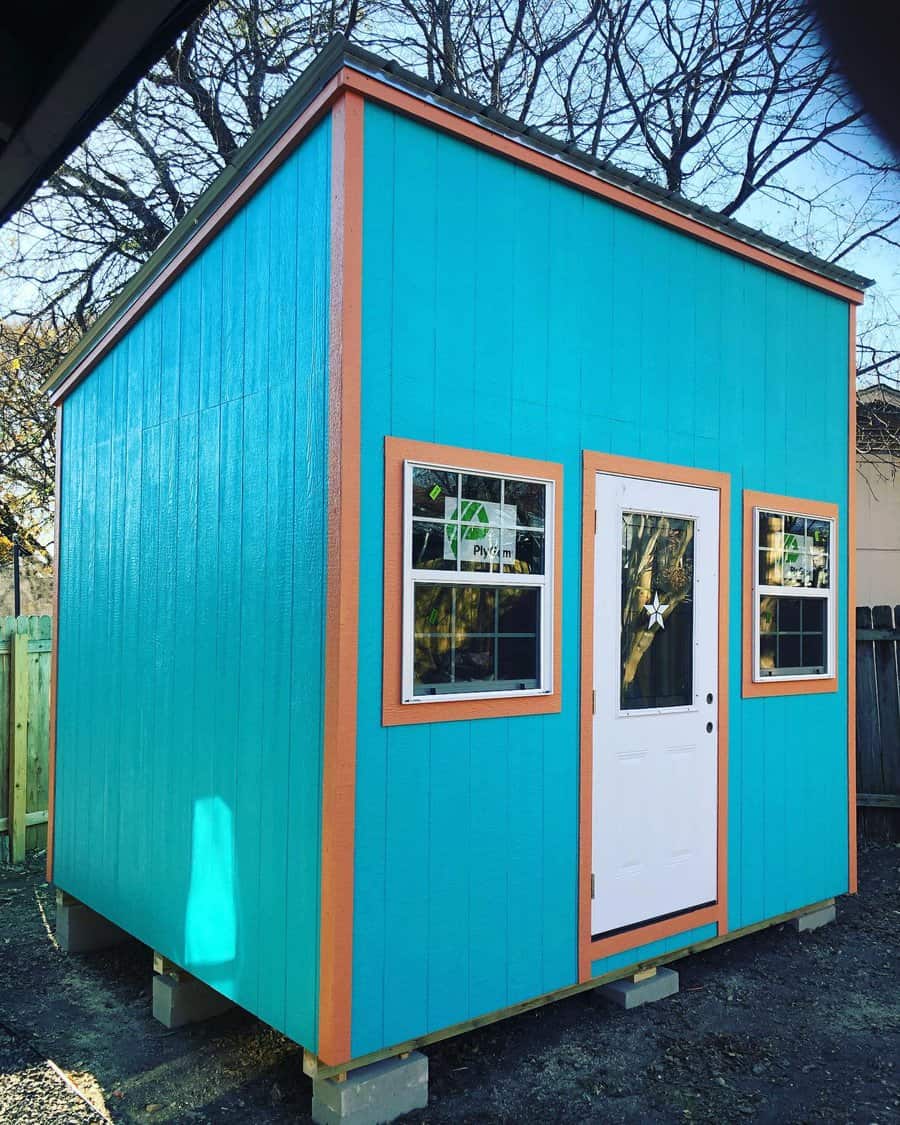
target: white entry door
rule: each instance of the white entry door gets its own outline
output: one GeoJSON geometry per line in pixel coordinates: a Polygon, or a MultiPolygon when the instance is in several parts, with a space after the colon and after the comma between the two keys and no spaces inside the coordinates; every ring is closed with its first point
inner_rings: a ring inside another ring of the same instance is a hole
{"type": "Polygon", "coordinates": [[[595,583],[594,589],[593,864],[592,934],[597,936],[715,902],[717,881],[717,801],[719,492],[713,489],[600,473],[596,482],[595,583]]]}

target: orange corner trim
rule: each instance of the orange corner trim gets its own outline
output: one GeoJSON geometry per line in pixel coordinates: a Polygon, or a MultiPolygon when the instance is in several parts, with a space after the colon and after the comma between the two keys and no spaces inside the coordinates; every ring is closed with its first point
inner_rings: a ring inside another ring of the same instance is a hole
{"type": "Polygon", "coordinates": [[[60,583],[61,499],[63,416],[63,407],[60,402],[55,411],[55,450],[56,454],[54,500],[54,562],[52,608],[52,632],[50,664],[48,776],[48,817],[46,859],[46,877],[48,883],[53,883],[55,831],[54,819],[55,807],[58,673],[60,583]]]}
{"type": "Polygon", "coordinates": [[[848,489],[848,511],[846,536],[848,548],[847,588],[847,709],[848,785],[848,835],[849,859],[848,889],[851,894],[858,892],[857,822],[856,725],[856,487],[857,398],[856,381],[856,306],[850,305],[849,313],[848,489]]]}
{"type": "Polygon", "coordinates": [[[743,583],[742,614],[742,697],[749,698],[815,694],[835,692],[839,686],[837,674],[820,679],[784,680],[774,678],[755,682],[753,676],[754,659],[753,642],[754,623],[753,590],[754,561],[753,554],[754,531],[753,522],[755,509],[763,508],[834,520],[835,533],[833,585],[838,589],[838,508],[836,504],[810,500],[745,489],[743,495],[742,567],[743,583]]]}
{"type": "Polygon", "coordinates": [[[382,714],[383,726],[554,713],[561,711],[562,581],[562,468],[560,464],[403,439],[388,437],[385,441],[385,515],[382,714]],[[403,470],[405,460],[425,461],[463,470],[539,478],[554,482],[554,498],[553,643],[552,691],[548,694],[522,697],[404,704],[402,698],[402,625],[400,609],[403,595],[403,470]]]}
{"type": "Polygon", "coordinates": [[[720,937],[728,932],[727,879],[728,782],[729,596],[730,476],[725,473],[586,451],[583,455],[582,569],[581,638],[582,651],[580,715],[579,856],[578,972],[581,983],[592,979],[592,961],[715,922],[720,937]],[[675,917],[637,927],[620,934],[594,940],[591,931],[591,896],[593,773],[594,577],[596,478],[600,472],[714,489],[719,493],[719,661],[718,676],[719,718],[717,745],[717,903],[685,912],[675,917]]]}
{"type": "Polygon", "coordinates": [[[331,261],[329,370],[328,539],[326,594],[326,647],[320,915],[320,992],[317,1054],[327,1066],[350,1060],[351,1040],[356,739],[357,731],[357,657],[360,473],[361,250],[363,153],[363,102],[359,96],[349,92],[337,100],[332,109],[331,261]]]}

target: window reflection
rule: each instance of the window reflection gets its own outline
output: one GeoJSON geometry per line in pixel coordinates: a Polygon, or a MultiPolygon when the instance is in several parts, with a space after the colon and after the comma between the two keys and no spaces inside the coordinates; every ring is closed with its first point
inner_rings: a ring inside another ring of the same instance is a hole
{"type": "Polygon", "coordinates": [[[760,675],[768,676],[790,672],[809,675],[824,674],[827,664],[827,599],[823,597],[794,597],[779,595],[763,595],[760,600],[759,628],[760,632],[760,675]]]}
{"type": "Polygon", "coordinates": [[[693,596],[694,520],[646,513],[625,512],[623,518],[621,604],[622,608],[620,705],[625,710],[691,705],[693,698],[693,596]]]}
{"type": "Polygon", "coordinates": [[[415,694],[422,695],[469,691],[529,689],[538,685],[539,651],[540,589],[536,587],[494,587],[416,583],[414,601],[414,664],[415,694]]]}
{"type": "Polygon", "coordinates": [[[830,584],[829,565],[831,525],[828,520],[812,519],[801,516],[760,511],[759,516],[759,532],[758,581],[760,585],[802,588],[828,588],[830,584]]]}
{"type": "Polygon", "coordinates": [[[414,466],[412,475],[413,569],[419,569],[538,575],[544,573],[544,535],[546,483],[414,466]]]}

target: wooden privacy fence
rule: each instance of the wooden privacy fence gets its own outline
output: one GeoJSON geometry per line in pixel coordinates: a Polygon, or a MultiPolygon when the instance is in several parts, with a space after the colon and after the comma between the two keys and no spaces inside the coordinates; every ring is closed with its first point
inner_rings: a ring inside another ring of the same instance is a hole
{"type": "Polygon", "coordinates": [[[891,813],[874,811],[900,808],[900,670],[900,606],[857,607],[857,804],[868,811],[861,825],[870,827],[878,834],[890,830],[891,813]]]}
{"type": "Polygon", "coordinates": [[[48,816],[49,698],[52,637],[51,620],[48,616],[0,617],[0,859],[22,862],[26,849],[46,846],[48,816]]]}

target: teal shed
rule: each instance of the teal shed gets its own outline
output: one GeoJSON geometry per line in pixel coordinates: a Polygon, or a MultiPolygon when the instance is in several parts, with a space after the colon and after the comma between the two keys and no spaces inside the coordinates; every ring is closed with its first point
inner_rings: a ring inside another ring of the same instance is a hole
{"type": "Polygon", "coordinates": [[[50,877],[59,888],[304,1046],[324,1072],[394,1053],[808,911],[855,889],[853,638],[854,316],[868,282],[540,136],[340,41],[327,50],[63,364],[49,387],[59,415],[58,626],[50,877]]]}

